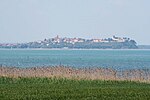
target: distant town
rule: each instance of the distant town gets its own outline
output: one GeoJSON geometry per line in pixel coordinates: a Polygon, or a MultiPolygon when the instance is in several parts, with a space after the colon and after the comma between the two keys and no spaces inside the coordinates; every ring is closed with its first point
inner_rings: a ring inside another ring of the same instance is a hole
{"type": "Polygon", "coordinates": [[[113,36],[112,38],[96,39],[91,39],[75,38],[68,38],[66,37],[62,38],[57,35],[56,37],[42,40],[43,41],[37,41],[25,43],[0,43],[0,48],[57,48],[74,49],[72,48],[81,49],[136,49],[139,47],[136,44],[135,40],[129,39],[131,38],[123,37],[124,38],[113,36]]]}

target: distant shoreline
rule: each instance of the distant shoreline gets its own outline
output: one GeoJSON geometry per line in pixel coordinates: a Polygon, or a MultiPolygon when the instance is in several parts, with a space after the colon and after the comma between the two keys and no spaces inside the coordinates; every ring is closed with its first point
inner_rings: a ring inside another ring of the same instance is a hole
{"type": "Polygon", "coordinates": [[[0,50],[150,50],[150,49],[93,49],[95,48],[91,49],[80,49],[72,48],[74,49],[68,48],[70,49],[57,48],[0,48],[0,50]]]}

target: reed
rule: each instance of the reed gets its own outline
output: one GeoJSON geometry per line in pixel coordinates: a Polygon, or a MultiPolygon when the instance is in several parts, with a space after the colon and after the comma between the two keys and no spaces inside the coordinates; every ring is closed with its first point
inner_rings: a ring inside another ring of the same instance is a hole
{"type": "Polygon", "coordinates": [[[7,77],[17,78],[20,77],[37,77],[41,78],[43,77],[52,78],[56,77],[57,78],[61,78],[74,79],[79,80],[83,79],[92,80],[120,80],[135,81],[146,82],[150,82],[150,70],[148,69],[140,69],[122,70],[117,70],[110,68],[77,68],[62,66],[51,66],[47,67],[36,67],[26,68],[8,67],[0,67],[0,76],[7,77]]]}

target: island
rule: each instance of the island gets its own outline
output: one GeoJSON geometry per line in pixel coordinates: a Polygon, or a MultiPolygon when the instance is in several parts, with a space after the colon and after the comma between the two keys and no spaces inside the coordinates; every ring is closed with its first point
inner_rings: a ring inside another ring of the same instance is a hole
{"type": "Polygon", "coordinates": [[[66,37],[62,38],[57,35],[56,37],[42,40],[38,41],[31,42],[25,43],[0,43],[0,48],[55,48],[72,49],[137,49],[138,47],[136,41],[126,37],[122,37],[124,38],[113,36],[112,38],[96,39],[91,39],[75,38],[68,38],[66,37]]]}

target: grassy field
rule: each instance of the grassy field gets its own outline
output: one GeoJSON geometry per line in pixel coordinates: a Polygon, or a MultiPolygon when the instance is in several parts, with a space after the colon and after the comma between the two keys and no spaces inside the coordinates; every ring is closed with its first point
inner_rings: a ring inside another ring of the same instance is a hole
{"type": "Polygon", "coordinates": [[[0,100],[150,100],[150,84],[146,83],[131,82],[123,81],[111,81],[91,80],[71,80],[67,79],[45,78],[11,78],[1,77],[0,80],[0,100]]]}

